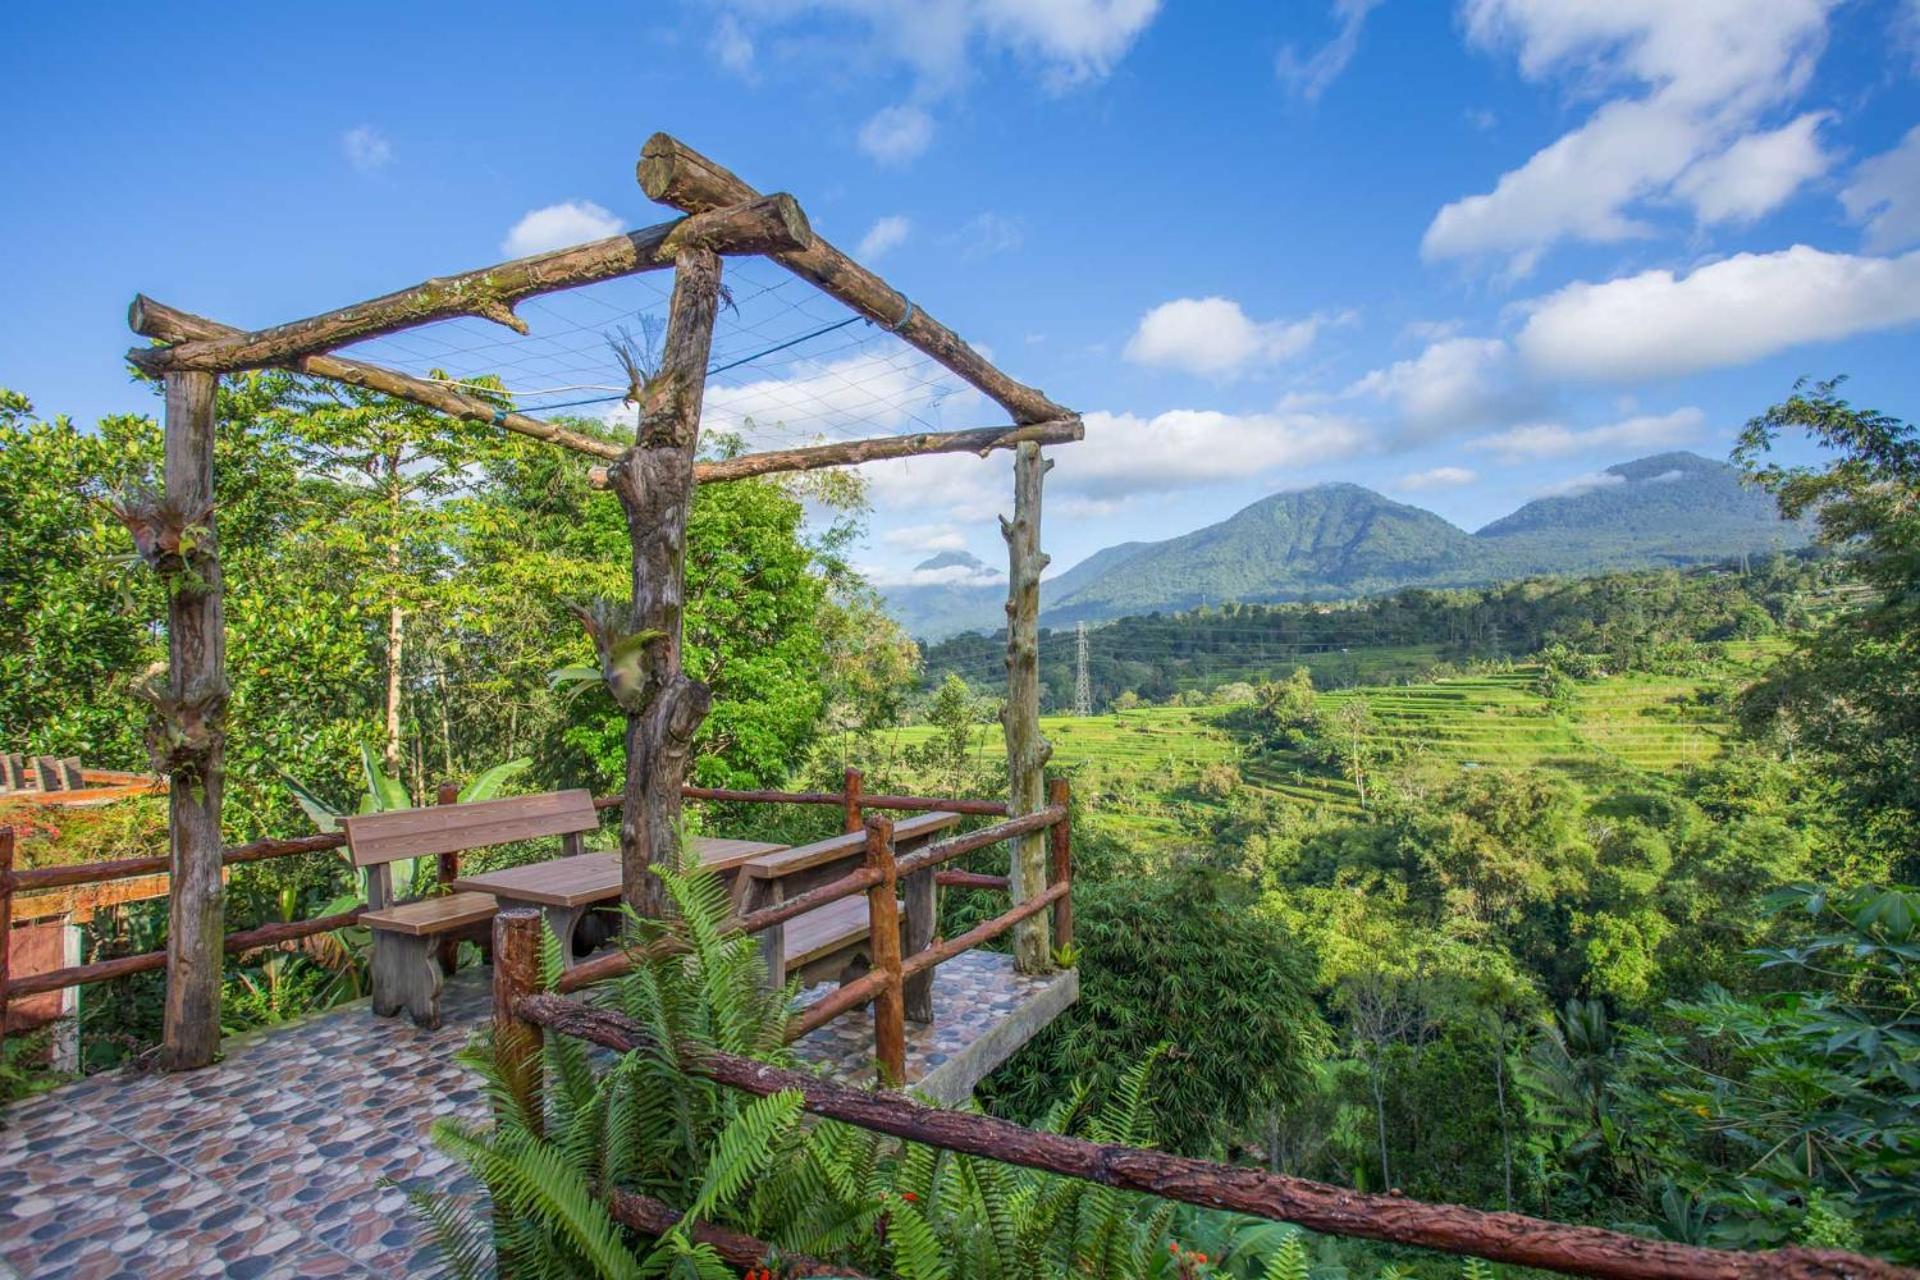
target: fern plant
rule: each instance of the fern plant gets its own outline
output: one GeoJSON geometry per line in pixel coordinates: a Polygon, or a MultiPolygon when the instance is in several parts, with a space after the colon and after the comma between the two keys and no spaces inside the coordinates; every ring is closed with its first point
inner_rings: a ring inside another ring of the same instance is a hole
{"type": "MultiPolygon", "coordinates": [[[[483,1079],[494,1117],[487,1127],[442,1119],[434,1128],[435,1142],[474,1172],[486,1202],[432,1192],[412,1196],[455,1276],[730,1277],[736,1273],[695,1237],[696,1223],[728,1227],[767,1242],[776,1274],[781,1255],[806,1255],[863,1273],[917,1280],[1028,1280],[1073,1275],[1142,1280],[1184,1280],[1214,1273],[1206,1255],[1177,1247],[1173,1204],[1095,1184],[891,1139],[835,1122],[803,1119],[801,1095],[790,1091],[755,1099],[682,1069],[690,1055],[718,1051],[791,1067],[784,1031],[796,991],[768,991],[755,940],[721,931],[730,907],[722,883],[699,865],[680,865],[660,872],[675,911],[668,921],[628,921],[643,944],[670,932],[686,945],[681,955],[636,950],[632,972],[596,991],[646,1030],[644,1045],[612,1060],[569,1036],[545,1037],[536,1089],[529,1073],[505,1070],[484,1033],[461,1056],[483,1079]],[[629,1231],[608,1210],[616,1190],[641,1194],[674,1207],[680,1221],[658,1238],[629,1231]]],[[[1065,1089],[1039,1127],[1138,1147],[1152,1143],[1149,1096],[1158,1050],[1126,1072],[1102,1103],[1080,1084],[1065,1089]]],[[[1289,1255],[1274,1266],[1234,1272],[1285,1280],[1302,1274],[1289,1255]]],[[[561,957],[551,936],[542,955],[546,981],[558,978],[561,957]]],[[[1297,1231],[1278,1227],[1298,1250],[1297,1231]]]]}

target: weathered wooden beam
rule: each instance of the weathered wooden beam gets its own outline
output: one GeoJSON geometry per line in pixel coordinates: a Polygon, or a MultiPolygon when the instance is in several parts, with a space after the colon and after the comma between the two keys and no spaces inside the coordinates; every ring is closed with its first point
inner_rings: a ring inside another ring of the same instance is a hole
{"type": "Polygon", "coordinates": [[[892,820],[878,814],[866,818],[866,869],[879,873],[877,882],[868,890],[869,924],[868,943],[873,971],[885,980],[874,996],[875,1055],[883,1085],[897,1087],[905,1083],[905,1052],[903,974],[892,820]]]}
{"type": "Polygon", "coordinates": [[[524,334],[528,328],[511,310],[520,300],[554,291],[672,266],[680,253],[689,249],[735,254],[801,250],[811,243],[811,229],[793,197],[779,194],[743,200],[655,226],[451,276],[435,278],[388,295],[282,325],[227,337],[188,340],[166,348],[135,348],[127,358],[148,373],[193,369],[219,372],[278,365],[356,341],[449,318],[475,316],[493,320],[524,334]]]}
{"type": "Polygon", "coordinates": [[[650,636],[640,654],[646,682],[638,700],[627,706],[626,775],[620,839],[623,902],[641,916],[658,918],[666,912],[664,885],[651,870],[653,863],[677,856],[684,784],[694,735],[711,707],[711,690],[686,674],[682,666],[686,528],[694,486],[693,462],[721,279],[721,259],[710,250],[690,247],[680,252],[659,367],[641,391],[635,444],[609,470],[609,480],[625,511],[632,550],[632,589],[627,635],[650,636]]]}
{"type": "Polygon", "coordinates": [[[154,703],[158,726],[149,739],[161,745],[155,764],[168,770],[171,873],[167,970],[161,1063],[169,1071],[204,1067],[214,1062],[220,1042],[224,912],[221,823],[224,776],[224,720],[227,696],[222,578],[216,534],[214,461],[217,377],[207,372],[181,372],[165,377],[164,485],[167,504],[179,512],[203,512],[193,550],[167,590],[169,655],[165,696],[154,703]]]}
{"type": "MultiPolygon", "coordinates": [[[[789,1089],[800,1091],[810,1113],[910,1141],[1182,1202],[1292,1223],[1323,1234],[1384,1241],[1604,1280],[1920,1280],[1920,1273],[1893,1263],[1836,1250],[1795,1247],[1757,1252],[1732,1252],[1636,1236],[1596,1227],[1567,1225],[1514,1213],[1416,1201],[1397,1194],[1370,1193],[1253,1168],[1031,1130],[994,1116],[925,1106],[897,1093],[878,1092],[728,1054],[676,1046],[685,1070],[758,1097],[789,1089]]],[[[620,1052],[652,1045],[644,1026],[618,1012],[552,994],[520,999],[515,1008],[521,1018],[620,1052]]]]}
{"type": "MultiPolygon", "coordinates": [[[[863,1276],[842,1265],[825,1263],[809,1256],[776,1249],[773,1245],[741,1232],[699,1221],[688,1225],[687,1236],[696,1243],[709,1245],[729,1265],[748,1272],[761,1267],[785,1277],[837,1277],[841,1280],[863,1280],[863,1276]]],[[[614,1188],[608,1194],[607,1205],[610,1215],[625,1226],[654,1238],[664,1235],[681,1221],[682,1213],[666,1203],[649,1196],[614,1188]]]]}
{"type": "MultiPolygon", "coordinates": [[[[1011,379],[955,334],[877,276],[816,235],[808,246],[770,251],[773,259],[858,312],[898,333],[903,339],[1005,407],[1022,424],[1073,417],[1072,413],[1037,390],[1011,379]]],[[[655,133],[645,144],[636,170],[640,186],[651,199],[693,213],[735,205],[756,198],[756,190],[734,174],[665,133],[655,133]]]]}
{"type": "MultiPolygon", "coordinates": [[[[695,482],[701,484],[725,482],[765,475],[851,465],[872,461],[952,453],[971,453],[984,457],[996,450],[1013,448],[1024,442],[1047,444],[1079,442],[1084,436],[1084,427],[1078,417],[1021,426],[984,428],[942,433],[918,433],[879,437],[743,455],[734,458],[695,463],[695,482]]],[[[595,487],[607,487],[605,468],[593,468],[588,478],[595,487]]]]}
{"type": "MultiPolygon", "coordinates": [[[[1014,517],[1000,522],[1009,553],[1007,668],[1007,692],[1001,713],[1008,766],[1010,815],[1025,815],[1045,810],[1045,768],[1053,752],[1039,725],[1038,627],[1040,580],[1050,558],[1041,550],[1041,512],[1044,475],[1051,465],[1034,442],[1017,445],[1014,464],[1014,517]]],[[[1049,865],[1048,840],[1036,831],[1014,842],[1009,871],[1010,895],[1017,905],[1046,891],[1049,865]]],[[[1013,949],[1017,969],[1024,973],[1043,973],[1051,967],[1050,927],[1047,917],[1032,914],[1015,928],[1013,949]]]]}
{"type": "MultiPolygon", "coordinates": [[[[487,424],[603,459],[617,459],[624,451],[622,446],[499,407],[483,399],[451,387],[363,361],[328,355],[308,355],[286,362],[296,372],[334,380],[428,407],[454,418],[487,424]]],[[[133,301],[128,320],[135,333],[173,343],[243,335],[241,330],[163,304],[141,295],[133,301]]]]}

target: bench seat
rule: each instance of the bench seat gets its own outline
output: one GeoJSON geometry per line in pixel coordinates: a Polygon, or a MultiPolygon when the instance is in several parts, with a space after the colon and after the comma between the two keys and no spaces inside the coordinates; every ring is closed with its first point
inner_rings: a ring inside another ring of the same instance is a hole
{"type": "Polygon", "coordinates": [[[497,913],[497,903],[492,894],[468,891],[414,901],[362,914],[359,922],[371,928],[419,937],[432,936],[461,929],[490,920],[497,913]]]}
{"type": "Polygon", "coordinates": [[[783,940],[785,963],[790,972],[800,972],[811,962],[847,950],[866,939],[869,929],[869,911],[865,894],[855,894],[794,918],[786,923],[783,940]]]}

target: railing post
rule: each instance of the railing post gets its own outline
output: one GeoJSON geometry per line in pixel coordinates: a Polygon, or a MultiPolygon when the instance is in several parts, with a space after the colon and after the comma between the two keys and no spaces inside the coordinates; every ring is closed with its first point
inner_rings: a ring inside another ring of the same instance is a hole
{"type": "Polygon", "coordinates": [[[14,884],[15,832],[13,826],[0,827],[0,1046],[3,1046],[10,1014],[10,957],[14,884]]]}
{"type": "Polygon", "coordinates": [[[892,821],[877,815],[866,818],[866,865],[880,872],[879,881],[868,891],[870,944],[874,970],[886,976],[873,1001],[876,1054],[884,1085],[897,1086],[905,1081],[904,993],[892,821]]]}
{"type": "Polygon", "coordinates": [[[864,818],[862,807],[863,785],[863,773],[858,769],[850,766],[844,769],[843,806],[844,816],[843,830],[849,834],[863,830],[864,818]]]}
{"type": "MultiPolygon", "coordinates": [[[[1071,883],[1071,869],[1070,785],[1065,777],[1056,777],[1049,783],[1048,804],[1062,810],[1062,816],[1050,830],[1051,872],[1050,884],[1071,883]]],[[[1073,939],[1073,921],[1070,888],[1067,893],[1056,900],[1052,907],[1052,923],[1053,945],[1057,951],[1066,952],[1071,948],[1073,939]]]]}
{"type": "MultiPolygon", "coordinates": [[[[443,894],[449,885],[460,876],[460,855],[457,850],[439,853],[437,863],[437,887],[443,894]]],[[[458,963],[459,936],[447,935],[437,941],[437,958],[444,975],[451,976],[457,971],[458,963]]],[[[437,788],[436,805],[458,804],[460,788],[456,782],[442,782],[437,788]]]]}
{"type": "Polygon", "coordinates": [[[542,913],[535,907],[508,907],[496,913],[493,924],[493,1038],[501,1075],[538,1131],[542,1126],[543,1104],[541,1094],[543,1078],[541,1027],[520,1018],[516,1010],[518,1000],[539,990],[542,913]]]}

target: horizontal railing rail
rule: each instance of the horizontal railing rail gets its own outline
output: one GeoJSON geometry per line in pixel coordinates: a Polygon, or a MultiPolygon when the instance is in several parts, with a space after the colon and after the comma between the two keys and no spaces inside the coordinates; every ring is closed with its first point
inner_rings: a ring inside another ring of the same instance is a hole
{"type": "MultiPolygon", "coordinates": [[[[794,1012],[785,1034],[791,1043],[842,1015],[871,1004],[874,1009],[875,1058],[888,1078],[897,1082],[905,1078],[905,999],[907,981],[994,939],[1042,911],[1052,910],[1055,945],[1067,951],[1072,943],[1071,893],[1070,792],[1065,779],[1054,779],[1046,809],[1005,820],[896,857],[891,820],[875,815],[865,817],[866,864],[860,869],[773,906],[730,918],[722,931],[753,936],[838,901],[865,893],[868,901],[868,940],[873,962],[868,972],[794,1012]],[[902,956],[897,884],[910,875],[927,875],[938,886],[1007,892],[1010,878],[935,868],[969,853],[1040,831],[1053,832],[1049,882],[1045,890],[948,941],[934,937],[902,956]]],[[[642,947],[618,951],[580,963],[562,973],[553,987],[556,994],[570,994],[629,973],[641,959],[684,950],[684,944],[671,936],[642,947]]],[[[539,916],[503,912],[495,918],[495,956],[533,945],[526,937],[508,938],[517,929],[538,939],[539,916]]],[[[859,794],[855,774],[837,801],[859,794]]],[[[515,980],[509,970],[496,966],[496,983],[515,980]]],[[[952,801],[933,802],[947,812],[957,811],[952,801]]],[[[860,796],[870,806],[877,797],[860,796]]],[[[508,991],[508,1001],[523,993],[508,991]]]]}
{"type": "MultiPolygon", "coordinates": [[[[1837,1250],[1797,1247],[1755,1252],[1719,1250],[1504,1212],[1416,1201],[1394,1193],[1369,1193],[1258,1169],[1032,1130],[994,1116],[927,1106],[895,1092],[879,1092],[725,1053],[673,1045],[683,1069],[731,1089],[762,1096],[792,1090],[812,1114],[909,1141],[1207,1208],[1222,1209],[1294,1224],[1322,1234],[1374,1240],[1604,1280],[1920,1280],[1920,1274],[1895,1264],[1837,1250]]],[[[618,1012],[558,994],[531,992],[496,1000],[496,1043],[512,1045],[521,1072],[529,1070],[545,1032],[569,1035],[618,1052],[655,1047],[642,1026],[618,1012]]],[[[658,1217],[651,1206],[635,1203],[620,1217],[643,1231],[658,1217]]],[[[728,1242],[742,1253],[760,1242],[735,1237],[728,1242]]]]}
{"type": "MultiPolygon", "coordinates": [[[[166,855],[15,869],[15,832],[0,826],[0,1037],[7,1033],[7,1011],[14,1000],[166,968],[168,952],[162,949],[14,978],[10,968],[12,922],[16,898],[64,888],[169,873],[172,859],[166,855]]],[[[683,786],[684,798],[705,801],[841,807],[848,831],[862,830],[868,811],[945,812],[1004,818],[1009,808],[1003,801],[864,793],[860,770],[847,768],[841,792],[787,792],[683,786]]],[[[1064,806],[1057,803],[1041,813],[1015,818],[935,844],[899,860],[892,874],[898,878],[1001,841],[1064,823],[1064,806]]],[[[842,899],[866,892],[872,904],[882,871],[871,865],[777,905],[734,918],[727,927],[753,935],[842,899]]],[[[363,902],[348,911],[302,921],[276,922],[229,934],[222,943],[227,954],[240,954],[350,927],[367,908],[363,902]]],[[[344,833],[332,832],[303,837],[260,839],[223,850],[222,866],[234,866],[339,849],[347,845],[344,833]]],[[[796,1039],[841,1013],[871,1002],[880,983],[862,979],[800,1013],[790,1035],[796,1039]]],[[[569,969],[557,989],[570,992],[629,971],[632,959],[618,951],[569,969]]],[[[988,924],[1005,921],[991,933],[969,930],[974,947],[1051,903],[1056,908],[1056,928],[1070,929],[1070,915],[1061,916],[1065,892],[1054,897],[1034,900],[988,924]]],[[[942,871],[935,883],[970,889],[1007,890],[1007,878],[942,871]]],[[[908,977],[952,957],[925,962],[923,948],[902,971],[908,977]]],[[[622,795],[595,797],[596,809],[618,808],[622,795]]],[[[442,787],[439,802],[452,803],[451,789],[442,787]]]]}

